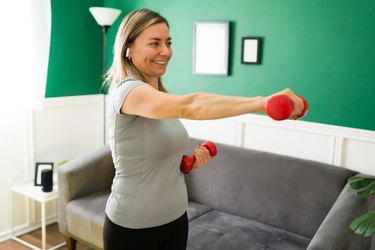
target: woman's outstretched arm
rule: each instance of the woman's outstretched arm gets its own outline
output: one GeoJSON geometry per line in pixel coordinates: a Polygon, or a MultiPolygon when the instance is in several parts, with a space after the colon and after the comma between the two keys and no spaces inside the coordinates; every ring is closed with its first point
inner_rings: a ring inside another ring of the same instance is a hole
{"type": "MultiPolygon", "coordinates": [[[[249,113],[265,111],[265,103],[269,97],[241,97],[221,95],[205,93],[195,93],[184,95],[177,95],[161,92],[156,90],[150,86],[146,85],[141,85],[136,87],[129,93],[122,106],[121,112],[125,114],[130,114],[137,115],[154,119],[177,118],[182,118],[196,120],[205,120],[223,118],[249,113]]],[[[284,94],[291,98],[294,104],[294,109],[292,113],[292,118],[301,112],[303,107],[302,101],[288,88],[276,94],[284,94]]]]}

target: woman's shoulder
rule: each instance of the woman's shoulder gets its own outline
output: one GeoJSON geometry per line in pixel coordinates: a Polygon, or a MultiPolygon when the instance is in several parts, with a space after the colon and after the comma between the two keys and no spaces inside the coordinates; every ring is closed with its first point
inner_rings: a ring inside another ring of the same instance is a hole
{"type": "Polygon", "coordinates": [[[110,91],[112,96],[116,99],[120,99],[122,100],[128,95],[131,90],[138,86],[142,85],[147,84],[140,80],[135,78],[129,77],[128,77],[123,80],[114,88],[110,91]]]}
{"type": "Polygon", "coordinates": [[[141,80],[136,78],[132,76],[127,76],[126,78],[121,81],[120,82],[117,87],[119,87],[125,85],[138,84],[136,83],[141,84],[147,84],[141,80]]]}
{"type": "Polygon", "coordinates": [[[144,81],[135,78],[129,77],[126,78],[120,82],[119,83],[113,90],[112,92],[114,93],[125,92],[132,90],[134,87],[145,84],[147,83],[142,82],[144,81]]]}

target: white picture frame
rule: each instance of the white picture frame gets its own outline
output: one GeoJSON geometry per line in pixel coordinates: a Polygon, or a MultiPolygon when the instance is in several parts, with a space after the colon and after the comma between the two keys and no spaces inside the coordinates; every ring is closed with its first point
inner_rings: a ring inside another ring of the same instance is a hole
{"type": "Polygon", "coordinates": [[[215,75],[224,76],[228,75],[229,47],[230,23],[229,21],[219,21],[217,22],[195,22],[193,30],[193,74],[198,75],[215,75]]]}

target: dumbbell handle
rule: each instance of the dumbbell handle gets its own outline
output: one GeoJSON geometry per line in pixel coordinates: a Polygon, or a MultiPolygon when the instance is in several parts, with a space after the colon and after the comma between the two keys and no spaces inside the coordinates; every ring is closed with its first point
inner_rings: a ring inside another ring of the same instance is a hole
{"type": "MultiPolygon", "coordinates": [[[[265,110],[267,115],[273,119],[276,120],[285,120],[290,118],[294,107],[293,101],[287,96],[285,95],[277,95],[270,97],[267,101],[265,105],[265,110]]],[[[298,119],[304,117],[306,114],[308,110],[308,104],[306,100],[302,96],[298,95],[297,95],[302,101],[304,106],[300,114],[296,115],[298,119]]]]}
{"type": "MultiPolygon", "coordinates": [[[[196,160],[196,159],[194,155],[184,155],[182,158],[181,164],[180,165],[180,169],[184,174],[188,174],[191,171],[196,160]]],[[[203,148],[204,147],[208,150],[211,157],[212,157],[216,156],[217,152],[217,150],[216,146],[213,142],[209,141],[207,141],[202,144],[203,148]]]]}

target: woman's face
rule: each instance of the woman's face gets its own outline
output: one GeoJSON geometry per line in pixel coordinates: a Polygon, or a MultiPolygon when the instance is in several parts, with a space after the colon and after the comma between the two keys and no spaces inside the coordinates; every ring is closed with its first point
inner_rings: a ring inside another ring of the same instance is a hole
{"type": "Polygon", "coordinates": [[[163,23],[158,23],[151,26],[142,31],[140,35],[136,38],[134,42],[130,47],[129,55],[131,58],[132,62],[139,72],[145,76],[147,80],[151,83],[156,83],[159,76],[165,74],[168,63],[172,55],[171,43],[171,39],[167,25],[163,23]]]}

